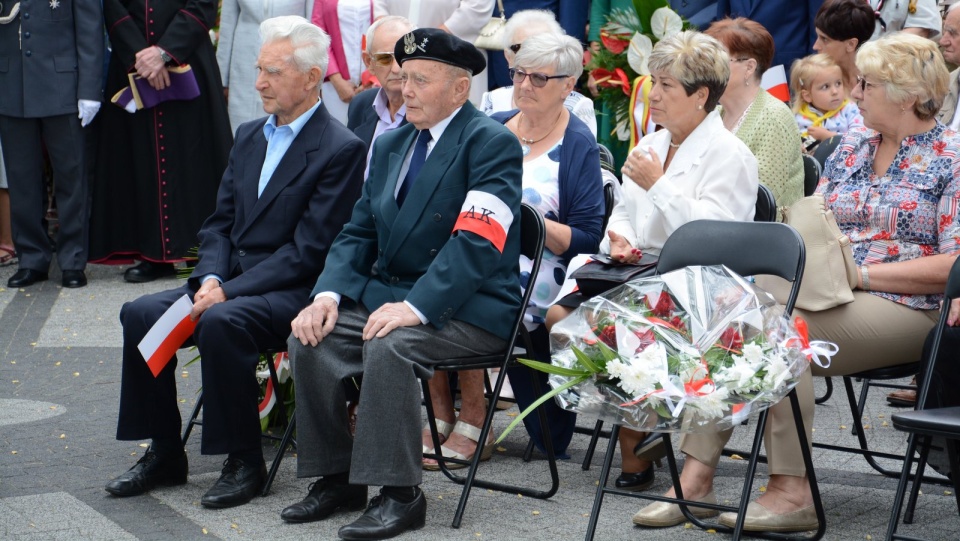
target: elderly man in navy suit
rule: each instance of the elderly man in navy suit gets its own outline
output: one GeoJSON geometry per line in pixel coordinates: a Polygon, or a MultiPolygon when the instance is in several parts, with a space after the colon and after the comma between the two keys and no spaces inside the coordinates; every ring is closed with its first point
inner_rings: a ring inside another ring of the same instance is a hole
{"type": "Polygon", "coordinates": [[[472,75],[485,69],[484,56],[471,44],[438,29],[417,29],[405,35],[393,49],[400,67],[408,124],[380,137],[375,145],[369,175],[350,222],[337,239],[312,294],[314,301],[296,317],[288,344],[297,383],[298,476],[322,478],[311,486],[307,497],[283,510],[281,517],[292,523],[324,519],[339,509],[358,509],[366,503],[367,485],[384,486],[359,519],[338,531],[342,539],[385,539],[424,525],[427,501],[419,487],[422,475],[419,378],[431,378],[434,365],[444,360],[496,353],[504,348],[519,306],[519,227],[522,157],[518,140],[510,132],[468,103],[472,75]],[[363,376],[355,438],[349,435],[343,379],[363,376]]]}
{"type": "Polygon", "coordinates": [[[327,253],[361,192],[365,146],[341,124],[332,119],[319,100],[319,87],[328,62],[329,36],[300,16],[287,16],[267,20],[259,27],[263,43],[258,60],[257,87],[269,117],[241,125],[219,189],[216,209],[200,231],[199,260],[186,286],[140,298],[123,306],[120,316],[123,327],[123,372],[117,438],[123,440],[153,439],[149,450],[132,469],[107,484],[106,491],[120,497],[143,493],[157,485],[185,483],[188,463],[180,437],[180,417],[176,399],[175,362],[170,362],[155,379],[136,346],[169,305],[185,294],[195,302],[191,316],[197,323],[192,338],[202,358],[204,413],[201,453],[228,455],[220,478],[200,501],[206,507],[219,508],[245,504],[259,491],[266,475],[261,448],[255,370],[261,349],[282,346],[290,331],[290,322],[308,301],[311,285],[323,268],[327,253]]]}

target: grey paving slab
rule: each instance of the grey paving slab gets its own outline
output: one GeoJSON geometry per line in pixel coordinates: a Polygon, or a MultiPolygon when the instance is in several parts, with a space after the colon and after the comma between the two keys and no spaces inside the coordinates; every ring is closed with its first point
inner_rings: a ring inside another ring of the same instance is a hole
{"type": "MultiPolygon", "coordinates": [[[[62,289],[55,269],[49,281],[19,291],[0,290],[0,540],[103,539],[175,540],[180,539],[329,539],[357,514],[342,514],[317,524],[291,525],[280,522],[279,510],[304,496],[309,480],[295,478],[295,455],[291,453],[283,463],[272,493],[240,508],[214,511],[199,507],[199,498],[217,477],[223,457],[199,455],[199,437],[192,437],[187,446],[191,472],[188,484],[129,499],[116,499],[102,490],[107,481],[130,467],[143,451],[143,442],[118,442],[114,438],[120,376],[120,330],[117,316],[121,303],[146,293],[177,286],[175,278],[139,286],[122,282],[123,267],[90,266],[90,286],[75,290],[62,289]]],[[[446,540],[583,539],[606,443],[602,441],[590,471],[580,469],[589,439],[578,434],[570,448],[572,459],[560,463],[561,489],[552,499],[543,501],[475,488],[460,530],[449,528],[460,488],[437,473],[425,473],[423,487],[429,501],[427,526],[403,539],[446,540]]],[[[827,513],[827,540],[883,539],[896,482],[874,473],[861,457],[816,449],[814,456],[827,513]]],[[[643,503],[629,498],[607,497],[600,517],[597,540],[716,540],[730,537],[681,527],[658,530],[635,529],[629,519],[643,503]]],[[[914,525],[901,526],[903,532],[933,540],[959,540],[960,521],[953,494],[942,486],[924,485],[914,525]]],[[[547,473],[541,456],[526,464],[520,458],[527,441],[521,430],[511,434],[481,471],[481,475],[499,481],[541,481],[547,473]]],[[[843,445],[853,445],[848,409],[840,388],[828,403],[817,407],[814,440],[843,445]]],[[[882,389],[871,392],[864,415],[870,447],[893,452],[905,449],[905,438],[891,427],[882,389]]],[[[724,459],[717,473],[716,488],[720,501],[733,502],[738,497],[745,470],[743,461],[724,459]]],[[[178,383],[183,417],[193,408],[201,383],[198,370],[182,366],[193,354],[181,351],[178,383]]],[[[752,426],[735,430],[732,447],[748,448],[752,426]]],[[[660,469],[653,490],[659,492],[668,488],[668,476],[660,469]]],[[[497,432],[505,427],[514,411],[496,417],[497,432]]],[[[757,495],[767,481],[762,466],[753,491],[757,495]]],[[[16,270],[0,267],[0,285],[16,270]]]]}

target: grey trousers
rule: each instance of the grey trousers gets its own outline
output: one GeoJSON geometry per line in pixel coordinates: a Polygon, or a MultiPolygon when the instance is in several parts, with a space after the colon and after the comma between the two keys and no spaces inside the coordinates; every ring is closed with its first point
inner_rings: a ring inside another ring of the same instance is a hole
{"type": "Polygon", "coordinates": [[[362,331],[370,312],[361,306],[341,307],[335,329],[317,347],[303,346],[293,335],[287,340],[296,388],[296,410],[299,477],[316,477],[349,471],[351,484],[369,485],[411,486],[420,484],[422,478],[421,399],[419,378],[431,378],[434,364],[453,359],[502,352],[507,345],[504,340],[482,329],[451,319],[440,331],[430,324],[397,328],[384,337],[363,341],[362,331]],[[349,434],[343,379],[363,376],[355,438],[349,434]]]}

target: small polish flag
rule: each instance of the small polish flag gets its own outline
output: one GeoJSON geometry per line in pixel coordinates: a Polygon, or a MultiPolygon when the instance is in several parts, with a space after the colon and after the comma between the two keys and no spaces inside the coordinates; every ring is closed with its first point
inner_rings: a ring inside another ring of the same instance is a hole
{"type": "MultiPolygon", "coordinates": [[[[267,417],[276,403],[276,394],[270,374],[269,369],[257,373],[257,378],[266,378],[266,386],[263,400],[258,404],[259,416],[261,420],[267,417]]],[[[287,352],[282,352],[276,354],[273,360],[275,369],[278,375],[278,380],[282,383],[286,381],[289,371],[289,360],[287,352]]]]}
{"type": "Polygon", "coordinates": [[[139,344],[138,348],[154,376],[157,377],[182,345],[193,334],[196,322],[189,319],[193,304],[186,294],[172,304],[150,329],[139,344]]]}
{"type": "Polygon", "coordinates": [[[785,69],[782,64],[773,66],[762,75],[761,86],[772,95],[784,102],[790,102],[790,96],[785,69]]]}

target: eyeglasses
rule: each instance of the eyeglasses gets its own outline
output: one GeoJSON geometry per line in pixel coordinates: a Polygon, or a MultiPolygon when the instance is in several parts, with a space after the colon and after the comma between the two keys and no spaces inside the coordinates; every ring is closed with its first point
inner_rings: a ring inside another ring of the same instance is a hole
{"type": "Polygon", "coordinates": [[[731,58],[730,61],[733,62],[743,62],[751,60],[752,59],[748,57],[745,57],[741,58],[731,58]]]}
{"type": "Polygon", "coordinates": [[[381,66],[391,66],[394,62],[394,53],[390,52],[380,52],[378,53],[372,53],[372,57],[375,62],[381,66]]]}
{"type": "Polygon", "coordinates": [[[867,88],[879,86],[879,85],[875,83],[871,83],[867,82],[865,78],[859,75],[857,77],[857,84],[860,88],[861,92],[865,92],[867,88]]]}
{"type": "Polygon", "coordinates": [[[516,68],[511,68],[509,71],[510,76],[515,85],[519,85],[523,82],[525,78],[529,76],[531,82],[534,87],[540,88],[545,87],[549,80],[554,79],[560,79],[570,77],[569,75],[555,75],[551,76],[541,73],[528,73],[516,68]]]}
{"type": "Polygon", "coordinates": [[[522,44],[518,43],[517,44],[513,44],[508,47],[511,51],[515,54],[519,52],[522,46],[522,44]]]}

